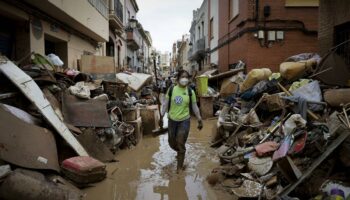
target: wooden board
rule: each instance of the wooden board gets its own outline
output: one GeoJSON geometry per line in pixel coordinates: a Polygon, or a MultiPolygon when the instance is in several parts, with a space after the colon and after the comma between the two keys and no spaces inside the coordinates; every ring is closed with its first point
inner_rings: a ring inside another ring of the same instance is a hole
{"type": "Polygon", "coordinates": [[[213,117],[214,113],[213,108],[213,102],[214,98],[212,97],[202,97],[198,98],[200,99],[200,109],[201,115],[203,119],[207,119],[213,117]]]}
{"type": "Polygon", "coordinates": [[[115,74],[115,69],[114,58],[112,57],[102,56],[82,55],[81,58],[81,64],[80,66],[81,72],[85,73],[98,74],[115,74]]]}

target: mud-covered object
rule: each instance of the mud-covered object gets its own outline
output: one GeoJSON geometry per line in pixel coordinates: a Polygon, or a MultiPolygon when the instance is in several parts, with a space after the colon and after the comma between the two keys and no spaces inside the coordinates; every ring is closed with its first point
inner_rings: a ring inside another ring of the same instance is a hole
{"type": "Polygon", "coordinates": [[[107,128],[112,126],[109,117],[107,110],[107,101],[90,99],[91,100],[86,100],[80,99],[66,92],[62,96],[62,109],[65,122],[73,125],[79,127],[102,127],[107,128]]]}
{"type": "Polygon", "coordinates": [[[259,82],[250,89],[247,90],[240,95],[241,98],[246,101],[254,100],[258,99],[265,93],[273,93],[277,91],[278,91],[278,87],[277,82],[276,80],[264,80],[259,82]]]}
{"type": "Polygon", "coordinates": [[[243,184],[240,187],[232,189],[232,192],[237,196],[241,198],[254,198],[258,197],[261,193],[263,186],[259,183],[254,181],[248,180],[244,180],[243,184]]]}
{"type": "Polygon", "coordinates": [[[64,160],[61,167],[64,175],[78,185],[81,186],[87,185],[91,183],[95,183],[101,181],[105,178],[107,173],[106,169],[106,165],[99,161],[91,157],[85,156],[77,156],[79,157],[75,157],[64,160]]]}
{"type": "Polygon", "coordinates": [[[85,131],[77,136],[78,141],[81,143],[89,154],[91,156],[103,162],[108,162],[113,161],[115,160],[114,156],[110,150],[108,148],[100,139],[97,135],[97,133],[92,129],[86,129],[85,131]]]}
{"type": "Polygon", "coordinates": [[[10,163],[23,167],[34,169],[46,169],[59,171],[58,157],[57,156],[56,142],[52,132],[44,128],[30,124],[18,118],[0,106],[0,125],[1,129],[0,140],[0,158],[10,163]]]}
{"type": "Polygon", "coordinates": [[[0,198],[8,200],[17,200],[21,199],[30,200],[77,200],[81,199],[80,194],[60,187],[56,184],[52,182],[46,181],[44,177],[40,178],[39,176],[35,175],[31,175],[28,173],[24,173],[17,171],[12,173],[4,180],[0,186],[0,198]]]}
{"type": "Polygon", "coordinates": [[[271,157],[266,157],[262,158],[256,157],[252,157],[251,159],[250,157],[248,164],[248,168],[257,174],[257,175],[262,176],[266,174],[271,170],[273,165],[273,161],[272,161],[271,157]]]}

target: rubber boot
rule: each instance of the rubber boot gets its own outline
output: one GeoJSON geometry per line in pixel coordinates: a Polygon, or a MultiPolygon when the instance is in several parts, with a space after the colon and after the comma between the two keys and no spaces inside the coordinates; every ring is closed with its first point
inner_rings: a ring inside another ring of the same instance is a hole
{"type": "Polygon", "coordinates": [[[177,156],[177,173],[179,173],[183,171],[184,169],[184,163],[185,157],[185,153],[178,153],[177,156]]]}

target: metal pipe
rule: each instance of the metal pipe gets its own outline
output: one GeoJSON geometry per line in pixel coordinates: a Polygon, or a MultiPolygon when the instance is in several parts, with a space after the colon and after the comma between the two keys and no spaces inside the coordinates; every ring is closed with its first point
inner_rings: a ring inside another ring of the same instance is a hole
{"type": "Polygon", "coordinates": [[[257,25],[259,18],[259,0],[256,0],[255,7],[255,19],[257,25]]]}

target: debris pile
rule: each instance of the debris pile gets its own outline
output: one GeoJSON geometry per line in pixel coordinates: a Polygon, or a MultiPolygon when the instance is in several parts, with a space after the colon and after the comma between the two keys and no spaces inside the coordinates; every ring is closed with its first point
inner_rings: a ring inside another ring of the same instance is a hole
{"type": "Polygon", "coordinates": [[[322,60],[318,55],[305,53],[288,58],[285,62],[280,65],[280,73],[273,73],[268,69],[254,69],[246,75],[240,69],[234,70],[230,76],[222,82],[220,93],[221,101],[218,113],[217,132],[212,146],[217,148],[221,166],[214,169],[207,179],[210,184],[223,187],[239,198],[279,199],[290,199],[290,196],[302,199],[333,197],[337,195],[344,199],[349,198],[350,166],[349,136],[350,132],[349,112],[350,108],[349,76],[346,81],[334,83],[333,78],[328,79],[324,77],[324,73],[328,73],[329,69],[324,70],[324,64],[328,63],[328,68],[337,68],[336,63],[329,62],[329,56],[322,60]]]}
{"type": "MultiPolygon", "coordinates": [[[[152,75],[122,72],[115,75],[114,79],[108,74],[96,74],[61,68],[63,64],[57,56],[52,54],[47,57],[33,53],[30,64],[19,67],[5,57],[0,57],[0,125],[1,129],[0,144],[0,197],[14,199],[81,199],[83,195],[78,188],[87,187],[106,178],[106,166],[104,162],[115,162],[115,153],[122,148],[132,148],[142,139],[143,129],[149,128],[148,133],[157,128],[159,118],[156,104],[157,100],[152,90],[152,75]]],[[[90,69],[83,65],[81,69],[90,69]]]]}

